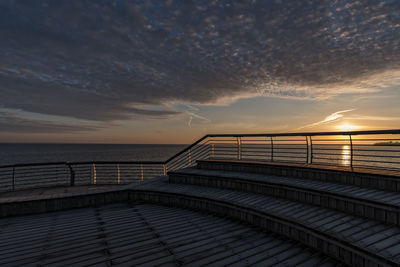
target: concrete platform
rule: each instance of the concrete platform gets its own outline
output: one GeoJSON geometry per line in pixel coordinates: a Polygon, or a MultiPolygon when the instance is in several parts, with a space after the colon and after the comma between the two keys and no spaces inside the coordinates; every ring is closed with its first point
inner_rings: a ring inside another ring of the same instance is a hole
{"type": "Polygon", "coordinates": [[[297,242],[268,233],[256,228],[234,222],[226,219],[192,211],[153,205],[143,205],[125,203],[35,215],[0,219],[0,266],[85,266],[89,265],[102,266],[224,266],[228,265],[235,266],[337,266],[337,262],[322,254],[306,247],[297,242]]]}
{"type": "MultiPolygon", "coordinates": [[[[306,247],[311,251],[317,251],[346,265],[357,266],[400,266],[400,220],[398,211],[400,200],[397,191],[398,177],[394,176],[350,172],[345,170],[308,169],[304,166],[291,166],[264,164],[257,162],[199,161],[197,170],[190,169],[181,171],[182,177],[175,176],[178,172],[171,172],[169,177],[159,177],[137,184],[115,187],[64,189],[54,189],[38,193],[0,198],[0,215],[4,220],[24,218],[26,214],[40,213],[37,218],[45,217],[53,211],[74,212],[76,208],[87,208],[95,211],[95,218],[99,217],[102,207],[107,204],[126,205],[138,205],[142,203],[161,205],[179,209],[184,208],[225,217],[254,226],[306,247]],[[396,190],[385,190],[388,185],[394,182],[396,190]]],[[[109,257],[113,253],[108,246],[110,241],[104,240],[105,230],[103,220],[94,228],[84,224],[75,228],[77,234],[101,230],[103,254],[96,252],[97,257],[87,256],[98,248],[89,241],[88,246],[88,254],[81,255],[78,249],[76,258],[81,262],[90,263],[93,258],[100,264],[114,264],[109,257]]],[[[175,254],[166,254],[165,250],[155,249],[136,265],[148,263],[154,252],[158,259],[168,259],[154,262],[150,265],[190,264],[185,261],[174,261],[175,254]]],[[[217,266],[236,261],[241,267],[245,262],[231,254],[219,262],[221,256],[210,256],[209,261],[199,261],[199,265],[220,262],[217,266]]],[[[127,261],[120,264],[132,265],[128,255],[122,255],[127,261]]],[[[59,263],[63,262],[62,257],[68,262],[69,258],[60,254],[59,263]]],[[[74,223],[65,217],[65,226],[74,223]]],[[[281,252],[291,253],[291,246],[281,252]]],[[[229,255],[222,251],[212,255],[229,255]]],[[[118,215],[116,220],[124,221],[124,217],[118,215]]],[[[119,231],[119,225],[116,221],[115,231],[119,231]]],[[[249,249],[258,247],[252,243],[249,249]]],[[[249,264],[261,262],[260,260],[255,260],[249,264]]],[[[84,212],[81,219],[86,220],[84,212]]],[[[26,225],[21,228],[31,229],[26,225]]],[[[192,253],[189,248],[186,253],[192,253]]],[[[190,263],[198,262],[193,259],[190,263]]],[[[46,262],[42,264],[56,264],[46,262]]]]}

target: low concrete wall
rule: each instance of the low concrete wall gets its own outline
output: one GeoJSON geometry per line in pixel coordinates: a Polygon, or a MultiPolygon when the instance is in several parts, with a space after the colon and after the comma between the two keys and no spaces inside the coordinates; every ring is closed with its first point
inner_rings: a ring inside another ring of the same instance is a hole
{"type": "MultiPolygon", "coordinates": [[[[356,170],[354,171],[340,170],[340,168],[328,167],[324,168],[314,167],[312,165],[306,166],[299,164],[294,164],[290,163],[286,164],[276,164],[268,162],[264,163],[244,161],[202,160],[197,162],[197,168],[201,169],[216,170],[230,171],[254,173],[266,174],[270,174],[278,176],[292,177],[315,180],[345,184],[368,188],[372,188],[389,191],[400,192],[400,177],[396,177],[388,175],[373,173],[364,173],[356,170]]],[[[386,171],[382,171],[383,174],[386,171]]]]}
{"type": "Polygon", "coordinates": [[[213,176],[208,176],[188,174],[179,173],[179,172],[169,172],[169,182],[176,183],[199,185],[209,187],[225,188],[242,191],[269,195],[314,205],[333,209],[351,214],[365,217],[387,223],[400,225],[400,207],[392,205],[384,205],[377,202],[359,199],[336,194],[327,192],[323,192],[311,189],[307,189],[290,186],[257,181],[251,181],[242,179],[213,176]]]}
{"type": "Polygon", "coordinates": [[[80,208],[92,206],[97,206],[111,203],[115,203],[128,200],[128,192],[125,190],[113,190],[113,191],[85,194],[62,196],[55,196],[44,198],[46,197],[41,198],[22,201],[0,203],[0,217],[24,215],[57,211],[75,208],[80,208]]]}

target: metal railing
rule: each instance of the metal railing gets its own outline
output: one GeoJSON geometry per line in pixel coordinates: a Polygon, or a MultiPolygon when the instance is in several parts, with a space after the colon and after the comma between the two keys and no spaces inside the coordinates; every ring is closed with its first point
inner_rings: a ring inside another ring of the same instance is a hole
{"type": "Polygon", "coordinates": [[[295,163],[346,166],[350,168],[359,167],[400,171],[400,130],[382,130],[378,131],[328,132],[264,134],[212,134],[206,135],[165,161],[102,161],[80,162],[66,162],[19,164],[0,166],[0,192],[14,191],[34,188],[82,185],[128,184],[143,181],[158,176],[166,175],[168,171],[194,166],[197,160],[206,159],[252,160],[274,162],[290,162],[295,163]]]}

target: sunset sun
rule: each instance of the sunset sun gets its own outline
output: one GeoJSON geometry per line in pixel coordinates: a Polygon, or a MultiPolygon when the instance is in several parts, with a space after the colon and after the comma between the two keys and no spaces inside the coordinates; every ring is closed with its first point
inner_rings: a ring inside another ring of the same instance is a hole
{"type": "Polygon", "coordinates": [[[357,126],[349,124],[345,124],[337,126],[340,130],[345,131],[349,131],[353,130],[357,128],[357,126]]]}

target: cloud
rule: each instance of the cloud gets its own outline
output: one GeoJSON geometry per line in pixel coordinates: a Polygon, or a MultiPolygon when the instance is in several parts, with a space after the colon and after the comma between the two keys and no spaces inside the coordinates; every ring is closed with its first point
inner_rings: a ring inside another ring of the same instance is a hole
{"type": "Polygon", "coordinates": [[[189,111],[185,112],[189,115],[188,125],[190,128],[193,120],[193,118],[195,118],[203,122],[204,123],[210,123],[211,121],[211,120],[205,117],[189,111]]]}
{"type": "Polygon", "coordinates": [[[266,96],[308,99],[319,99],[345,93],[363,93],[384,90],[389,76],[395,76],[400,68],[400,1],[333,1],[329,0],[291,1],[218,1],[173,0],[167,1],[122,1],[92,0],[82,1],[20,0],[22,1],[0,1],[0,107],[96,121],[110,121],[137,118],[169,118],[187,113],[173,108],[171,103],[180,103],[205,105],[218,104],[243,97],[266,96]]]}
{"type": "Polygon", "coordinates": [[[193,115],[192,117],[190,114],[188,122],[188,126],[191,127],[191,123],[193,119],[193,115]]]}
{"type": "Polygon", "coordinates": [[[25,118],[16,114],[0,111],[0,126],[1,132],[6,133],[25,133],[29,134],[36,133],[72,133],[92,131],[101,129],[104,127],[93,125],[87,124],[83,125],[75,124],[62,123],[51,121],[46,120],[34,119],[25,118]]]}
{"type": "Polygon", "coordinates": [[[396,117],[380,116],[368,116],[356,115],[354,116],[349,116],[348,119],[353,120],[361,120],[378,121],[400,121],[400,117],[396,117]]]}
{"type": "Polygon", "coordinates": [[[300,129],[314,127],[319,125],[333,122],[345,116],[342,114],[356,110],[354,109],[347,109],[349,110],[344,110],[335,112],[329,115],[322,120],[314,123],[310,124],[297,128],[297,130],[300,129]]]}

